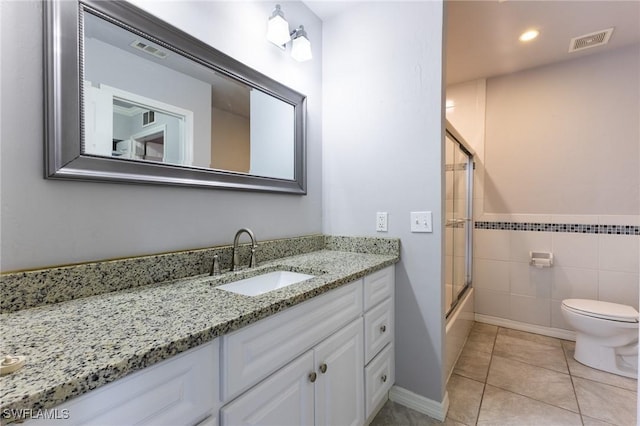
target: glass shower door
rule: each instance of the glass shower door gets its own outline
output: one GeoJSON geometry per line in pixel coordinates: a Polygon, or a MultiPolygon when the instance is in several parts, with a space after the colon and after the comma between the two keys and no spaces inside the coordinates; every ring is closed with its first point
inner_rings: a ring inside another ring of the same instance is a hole
{"type": "Polygon", "coordinates": [[[445,249],[445,263],[446,267],[445,280],[445,302],[444,311],[447,315],[453,310],[464,291],[471,283],[471,227],[472,221],[471,200],[473,163],[471,155],[447,132],[446,139],[445,162],[446,202],[445,249]]]}

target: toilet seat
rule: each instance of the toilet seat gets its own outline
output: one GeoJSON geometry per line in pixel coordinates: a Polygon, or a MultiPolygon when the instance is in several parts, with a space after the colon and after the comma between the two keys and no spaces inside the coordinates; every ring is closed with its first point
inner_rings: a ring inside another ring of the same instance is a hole
{"type": "Polygon", "coordinates": [[[562,302],[563,307],[578,314],[606,320],[622,322],[635,323],[639,323],[639,313],[631,306],[595,300],[581,299],[567,299],[562,302]]]}

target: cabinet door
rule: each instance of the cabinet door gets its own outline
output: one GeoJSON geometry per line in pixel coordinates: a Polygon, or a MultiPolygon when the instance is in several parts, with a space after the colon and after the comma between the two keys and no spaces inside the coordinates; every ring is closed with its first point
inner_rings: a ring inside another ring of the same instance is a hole
{"type": "Polygon", "coordinates": [[[316,372],[318,376],[316,383],[315,404],[315,422],[316,426],[325,425],[339,425],[344,426],[351,425],[355,426],[364,424],[364,397],[363,393],[364,385],[363,371],[364,367],[363,358],[363,318],[358,318],[317,346],[314,351],[316,372]]]}
{"type": "Polygon", "coordinates": [[[294,426],[313,425],[314,419],[314,385],[309,376],[313,371],[313,351],[308,351],[221,409],[220,416],[220,426],[253,425],[294,426]]]}

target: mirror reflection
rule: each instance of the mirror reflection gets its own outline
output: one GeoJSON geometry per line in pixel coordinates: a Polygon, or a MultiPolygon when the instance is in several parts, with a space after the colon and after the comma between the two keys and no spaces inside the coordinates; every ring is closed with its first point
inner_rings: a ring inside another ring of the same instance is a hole
{"type": "Polygon", "coordinates": [[[85,11],[83,15],[83,48],[84,52],[83,97],[84,132],[82,153],[87,155],[116,158],[123,161],[154,162],[282,179],[295,179],[295,113],[293,105],[255,88],[237,81],[183,56],[170,49],[85,11]]]}

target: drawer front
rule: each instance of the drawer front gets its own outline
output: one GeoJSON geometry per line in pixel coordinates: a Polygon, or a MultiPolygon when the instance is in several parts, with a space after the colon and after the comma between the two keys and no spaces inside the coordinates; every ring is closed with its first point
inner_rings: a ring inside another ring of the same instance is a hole
{"type": "Polygon", "coordinates": [[[395,380],[394,357],[394,347],[392,342],[386,346],[371,362],[365,369],[365,400],[366,418],[370,417],[373,411],[387,396],[388,392],[395,380]]]}
{"type": "Polygon", "coordinates": [[[280,368],[355,318],[361,315],[363,306],[362,297],[362,280],[359,280],[329,292],[230,334],[222,337],[222,398],[225,402],[234,398],[242,392],[280,368]]]}
{"type": "Polygon", "coordinates": [[[212,413],[216,413],[220,406],[217,384],[219,347],[218,340],[214,341],[152,366],[72,400],[55,408],[59,411],[68,410],[69,418],[65,420],[35,420],[27,423],[37,425],[147,425],[195,425],[212,413]]]}
{"type": "Polygon", "coordinates": [[[365,277],[364,278],[364,309],[367,310],[374,306],[386,298],[390,297],[393,298],[395,278],[395,269],[393,265],[365,277]]]}
{"type": "Polygon", "coordinates": [[[394,318],[393,299],[388,298],[382,303],[372,309],[365,314],[365,364],[369,362],[381,349],[393,340],[394,332],[394,318]]]}

